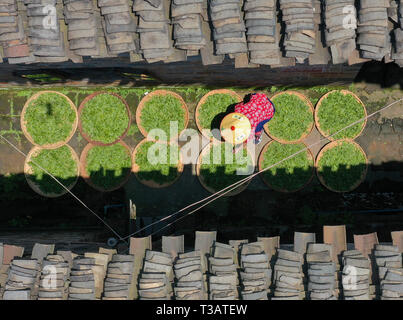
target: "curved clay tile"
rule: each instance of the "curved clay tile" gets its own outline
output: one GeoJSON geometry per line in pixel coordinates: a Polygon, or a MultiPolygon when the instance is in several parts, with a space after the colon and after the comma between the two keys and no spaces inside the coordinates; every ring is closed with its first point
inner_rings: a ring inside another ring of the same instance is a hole
{"type": "Polygon", "coordinates": [[[345,225],[340,225],[342,226],[323,226],[323,239],[324,243],[331,244],[333,247],[333,254],[332,258],[333,262],[338,262],[339,260],[338,258],[341,253],[347,249],[346,229],[345,225]]]}

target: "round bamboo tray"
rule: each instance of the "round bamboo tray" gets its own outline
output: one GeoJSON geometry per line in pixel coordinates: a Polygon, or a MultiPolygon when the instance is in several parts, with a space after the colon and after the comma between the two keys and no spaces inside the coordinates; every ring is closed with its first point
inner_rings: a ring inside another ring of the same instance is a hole
{"type": "Polygon", "coordinates": [[[365,128],[367,123],[367,112],[366,108],[364,104],[358,96],[350,91],[346,90],[334,90],[324,95],[318,102],[316,107],[315,116],[315,124],[319,132],[325,137],[331,141],[335,141],[338,140],[332,137],[328,134],[324,132],[322,128],[320,126],[320,121],[318,116],[318,112],[324,100],[331,94],[336,92],[340,92],[345,95],[349,94],[353,96],[363,107],[365,116],[365,119],[361,130],[356,136],[352,138],[346,140],[354,140],[361,135],[365,128]]]}
{"type": "MultiPolygon", "coordinates": [[[[267,134],[274,140],[279,142],[283,144],[295,144],[300,143],[312,132],[314,125],[314,108],[310,100],[304,95],[298,92],[294,91],[284,91],[286,92],[281,92],[274,95],[270,98],[272,102],[275,98],[285,94],[294,95],[301,99],[308,106],[312,115],[312,122],[311,124],[298,140],[294,140],[290,141],[279,138],[273,135],[270,131],[269,127],[269,123],[264,124],[264,129],[267,134]]],[[[274,106],[276,107],[274,103],[273,101],[274,106]]]]}
{"type": "Polygon", "coordinates": [[[146,137],[148,136],[148,133],[146,129],[142,126],[141,121],[141,117],[142,111],[144,108],[146,104],[152,97],[160,95],[171,95],[176,98],[182,103],[181,107],[185,112],[185,122],[184,129],[177,135],[173,137],[170,137],[170,141],[172,141],[178,138],[183,132],[187,128],[189,121],[189,112],[186,104],[183,98],[178,94],[174,92],[165,90],[157,90],[148,94],[141,100],[136,112],[136,122],[139,129],[143,136],[146,137]]]}
{"type": "Polygon", "coordinates": [[[74,103],[65,95],[59,92],[55,91],[45,90],[47,91],[42,91],[35,94],[28,99],[25,104],[21,113],[20,122],[22,131],[27,139],[34,145],[44,149],[56,149],[68,143],[74,135],[77,129],[78,123],[78,114],[77,109],[74,103]],[[25,116],[27,109],[31,103],[43,94],[47,94],[49,93],[58,94],[64,98],[69,104],[71,108],[75,113],[75,121],[73,122],[71,131],[69,135],[65,140],[50,144],[40,145],[36,143],[30,134],[27,129],[27,121],[25,120],[25,116]]]}
{"type": "MultiPolygon", "coordinates": [[[[310,177],[304,185],[299,188],[295,190],[289,190],[277,188],[270,184],[270,183],[265,177],[263,172],[261,175],[261,177],[264,183],[270,188],[276,191],[284,193],[294,193],[300,191],[310,184],[313,179],[314,175],[314,167],[315,163],[313,154],[312,153],[307,147],[308,146],[304,143],[300,143],[302,144],[307,148],[307,152],[308,156],[312,163],[312,168],[310,177]]],[[[260,154],[258,162],[259,167],[259,171],[266,169],[263,167],[264,155],[270,146],[274,141],[270,141],[263,149],[261,153],[260,154]]]]}
{"type": "MultiPolygon", "coordinates": [[[[184,169],[184,166],[182,160],[182,156],[179,148],[179,160],[177,168],[177,172],[178,172],[177,176],[173,181],[162,184],[160,184],[154,181],[141,179],[138,175],[140,168],[138,164],[136,162],[136,156],[138,151],[141,146],[147,142],[150,142],[150,140],[144,139],[137,145],[133,152],[132,157],[132,170],[134,173],[137,179],[143,184],[151,188],[159,189],[168,187],[172,185],[178,181],[182,174],[184,169]]],[[[157,143],[167,144],[169,143],[165,142],[157,141],[159,142],[154,142],[157,143]]]]}
{"type": "MultiPolygon", "coordinates": [[[[28,154],[25,160],[24,167],[24,171],[25,177],[29,186],[37,193],[42,196],[49,198],[56,198],[62,196],[69,192],[65,189],[60,193],[46,193],[41,190],[39,186],[35,182],[30,179],[30,177],[33,173],[32,167],[29,164],[31,158],[37,155],[41,151],[46,149],[36,146],[31,149],[31,150],[28,154]]],[[[64,186],[70,191],[76,184],[80,175],[80,162],[76,152],[75,152],[73,148],[68,145],[64,145],[69,148],[73,159],[76,163],[77,167],[77,171],[76,178],[74,182],[68,186],[64,186]]]]}
{"type": "MultiPolygon", "coordinates": [[[[202,163],[201,163],[204,156],[205,156],[210,153],[210,149],[214,144],[214,146],[218,146],[224,142],[218,142],[214,141],[207,145],[201,152],[199,156],[197,161],[196,172],[198,178],[202,186],[208,191],[213,194],[221,190],[216,190],[207,185],[202,175],[201,174],[201,167],[202,163]]],[[[235,189],[230,192],[226,193],[227,194],[223,195],[228,197],[237,195],[244,191],[248,186],[251,180],[248,181],[242,184],[236,189],[235,189]]],[[[253,162],[253,158],[249,151],[247,151],[249,156],[252,158],[252,162],[253,162]]],[[[241,180],[247,177],[246,174],[244,177],[243,175],[241,180]]],[[[225,192],[228,191],[227,189],[225,192]]]]}
{"type": "Polygon", "coordinates": [[[334,141],[324,146],[321,150],[317,156],[315,164],[317,177],[323,186],[324,186],[331,191],[338,193],[343,193],[350,192],[356,189],[365,179],[367,174],[368,168],[368,159],[365,152],[364,151],[359,144],[358,144],[354,141],[350,139],[342,139],[344,140],[340,140],[334,141]],[[318,169],[320,160],[326,151],[338,146],[343,142],[347,142],[353,144],[364,156],[366,160],[366,165],[365,169],[362,173],[360,179],[355,183],[347,190],[346,191],[342,191],[336,190],[326,184],[326,182],[324,178],[320,173],[318,169]]]}
{"type": "Polygon", "coordinates": [[[78,112],[79,116],[79,125],[78,125],[80,133],[84,138],[85,140],[91,144],[99,146],[109,146],[114,144],[120,141],[122,141],[129,131],[132,118],[129,106],[125,99],[124,99],[120,96],[118,94],[111,92],[106,92],[100,91],[102,92],[96,92],[88,96],[84,99],[80,105],[78,112]],[[82,126],[81,119],[81,115],[86,106],[87,103],[92,99],[101,94],[108,94],[117,97],[125,106],[129,121],[128,120],[128,125],[123,134],[114,141],[110,143],[106,143],[99,141],[93,140],[84,130],[82,126]]]}
{"type": "MultiPolygon", "coordinates": [[[[131,170],[129,170],[125,177],[119,184],[114,187],[109,189],[105,189],[95,184],[91,181],[90,173],[87,172],[86,167],[87,164],[86,161],[88,153],[92,148],[97,146],[99,145],[90,144],[89,142],[83,150],[80,157],[80,168],[81,176],[85,181],[86,183],[95,189],[101,192],[109,192],[114,191],[119,189],[124,185],[126,184],[129,179],[131,174],[131,170]]],[[[124,141],[119,141],[118,144],[121,144],[125,149],[131,160],[131,151],[128,145],[123,142],[124,141]]]]}
{"type": "Polygon", "coordinates": [[[211,129],[207,128],[203,128],[199,122],[200,110],[202,106],[210,96],[217,94],[226,94],[230,95],[234,97],[238,100],[239,104],[242,100],[241,96],[236,93],[235,91],[226,89],[221,89],[217,90],[213,90],[204,95],[199,102],[196,108],[195,115],[195,119],[197,127],[200,133],[205,137],[211,141],[215,138],[211,135],[211,130],[209,135],[206,131],[211,129]]]}

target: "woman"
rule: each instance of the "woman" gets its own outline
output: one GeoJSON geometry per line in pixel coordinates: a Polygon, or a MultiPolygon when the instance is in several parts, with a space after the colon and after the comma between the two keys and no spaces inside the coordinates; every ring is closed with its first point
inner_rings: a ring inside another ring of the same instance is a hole
{"type": "MultiPolygon", "coordinates": [[[[221,124],[221,134],[226,141],[235,145],[244,144],[244,145],[253,138],[256,145],[261,142],[264,125],[272,119],[275,113],[275,109],[274,105],[265,94],[259,93],[251,95],[249,102],[246,103],[242,102],[235,106],[235,112],[228,115],[224,118],[221,124]]],[[[238,146],[235,151],[238,151],[242,146],[238,146]]]]}

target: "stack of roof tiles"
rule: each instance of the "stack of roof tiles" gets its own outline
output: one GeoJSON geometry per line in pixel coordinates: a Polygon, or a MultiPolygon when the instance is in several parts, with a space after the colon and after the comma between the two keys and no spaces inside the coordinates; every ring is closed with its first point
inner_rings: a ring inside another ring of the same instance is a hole
{"type": "Polygon", "coordinates": [[[245,17],[247,32],[247,37],[249,54],[249,58],[251,63],[266,65],[278,65],[280,62],[280,49],[278,44],[279,40],[277,37],[276,26],[277,28],[277,15],[276,0],[247,0],[244,5],[245,17]]]}
{"type": "Polygon", "coordinates": [[[11,263],[14,258],[21,258],[23,255],[25,249],[22,247],[11,245],[5,244],[1,246],[0,247],[0,253],[2,253],[2,256],[0,256],[2,263],[0,270],[0,298],[2,297],[5,289],[5,286],[7,282],[9,269],[11,263]]]}
{"type": "Polygon", "coordinates": [[[41,276],[39,286],[38,300],[67,300],[69,283],[70,269],[69,263],[60,255],[56,255],[50,254],[43,260],[42,265],[41,276]]]}
{"type": "Polygon", "coordinates": [[[303,256],[301,253],[281,249],[277,249],[277,259],[274,268],[274,274],[273,279],[275,288],[274,291],[274,296],[271,300],[302,300],[304,288],[303,283],[303,275],[302,266],[304,261],[303,256]]]}
{"type": "Polygon", "coordinates": [[[101,15],[103,16],[102,23],[107,47],[110,54],[113,55],[132,51],[136,51],[136,47],[134,37],[136,29],[134,18],[131,14],[131,9],[129,6],[128,0],[98,0],[98,5],[101,10],[101,15]]]}
{"type": "Polygon", "coordinates": [[[205,270],[204,261],[202,258],[200,250],[187,253],[180,253],[178,258],[174,266],[175,279],[176,279],[174,288],[175,298],[177,300],[205,300],[206,298],[205,288],[203,276],[205,270]]]}
{"type": "Polygon", "coordinates": [[[238,299],[238,293],[237,284],[238,280],[237,267],[234,260],[235,252],[234,248],[230,245],[215,242],[212,248],[212,255],[208,258],[209,262],[209,300],[234,300],[238,299]]]}
{"type": "Polygon", "coordinates": [[[170,21],[167,14],[166,2],[163,0],[135,0],[133,6],[134,11],[139,17],[139,21],[137,31],[140,35],[140,48],[144,58],[150,63],[165,60],[173,54],[173,49],[169,24],[170,21]]]}
{"type": "Polygon", "coordinates": [[[343,268],[342,280],[343,288],[343,295],[345,300],[370,300],[370,279],[371,269],[370,260],[363,255],[360,251],[356,250],[349,250],[344,252],[342,258],[343,268]]]}
{"type": "MultiPolygon", "coordinates": [[[[237,268],[237,271],[238,275],[239,275],[242,269],[241,266],[241,253],[242,247],[244,244],[248,244],[249,241],[247,240],[229,240],[229,245],[233,247],[234,251],[234,262],[237,268]]],[[[240,287],[240,280],[238,276],[237,281],[237,287],[241,288],[240,287]]]]}
{"type": "Polygon", "coordinates": [[[134,267],[135,255],[126,255],[114,254],[111,261],[108,263],[107,272],[104,284],[103,300],[132,300],[134,296],[136,281],[134,273],[134,267]]]}
{"type": "Polygon", "coordinates": [[[392,54],[392,59],[401,67],[403,67],[403,2],[401,1],[399,6],[398,9],[398,19],[400,28],[396,28],[394,31],[394,35],[395,41],[394,45],[394,50],[392,54]]]}
{"type": "Polygon", "coordinates": [[[395,44],[396,45],[395,50],[392,54],[392,59],[401,67],[403,67],[403,29],[399,29],[399,28],[394,30],[395,44]]]}
{"type": "MultiPolygon", "coordinates": [[[[322,41],[322,36],[326,31],[326,27],[324,19],[322,19],[322,0],[312,0],[313,6],[314,16],[313,21],[314,19],[315,35],[315,53],[309,56],[309,65],[319,65],[328,64],[331,59],[330,51],[326,44],[326,41],[322,41]]],[[[323,15],[325,11],[323,7],[323,15]]]]}
{"type": "Polygon", "coordinates": [[[68,37],[70,50],[75,54],[79,56],[97,56],[100,54],[99,45],[97,41],[97,25],[93,2],[92,0],[63,0],[65,21],[68,26],[68,37]]]}
{"type": "Polygon", "coordinates": [[[77,256],[73,261],[72,269],[70,275],[69,300],[95,300],[95,286],[94,275],[92,267],[95,263],[95,258],[85,258],[81,256],[77,256]]]}
{"type": "Polygon", "coordinates": [[[242,248],[242,247],[244,244],[248,244],[250,242],[247,240],[229,240],[229,245],[231,245],[234,249],[235,254],[234,259],[236,266],[237,264],[238,271],[241,269],[240,256],[242,248]]]}
{"type": "Polygon", "coordinates": [[[403,300],[403,276],[402,259],[402,255],[397,246],[380,245],[376,245],[375,248],[374,254],[379,276],[381,293],[381,300],[403,300]]]}
{"type": "Polygon", "coordinates": [[[3,48],[4,52],[4,58],[8,58],[8,62],[11,64],[33,62],[35,61],[34,57],[30,54],[30,50],[27,37],[24,30],[22,17],[18,13],[17,0],[3,0],[0,4],[0,44],[3,48]]]}
{"type": "Polygon", "coordinates": [[[203,12],[202,4],[204,0],[173,0],[172,3],[171,10],[172,22],[174,26],[173,31],[173,37],[175,41],[175,47],[179,49],[198,51],[206,45],[206,40],[203,34],[202,27],[202,10],[203,12]]]}
{"type": "Polygon", "coordinates": [[[202,260],[205,262],[201,264],[207,268],[208,262],[208,256],[210,256],[211,252],[213,246],[216,241],[217,235],[217,231],[196,231],[195,234],[195,246],[194,244],[195,251],[200,251],[202,256],[202,260]]]}
{"type": "Polygon", "coordinates": [[[195,237],[194,250],[200,252],[203,277],[204,288],[206,292],[206,296],[205,299],[208,299],[208,271],[209,269],[208,258],[211,254],[213,246],[216,241],[217,237],[217,231],[195,231],[195,237]]]}
{"type": "Polygon", "coordinates": [[[170,296],[169,289],[170,283],[167,277],[166,273],[160,272],[142,272],[139,281],[138,286],[139,300],[170,300],[170,296]]]}
{"type": "Polygon", "coordinates": [[[108,263],[109,261],[109,255],[107,254],[95,253],[85,253],[84,256],[85,258],[89,258],[93,259],[93,264],[91,264],[91,268],[93,272],[94,277],[95,293],[95,297],[96,299],[100,299],[102,295],[104,284],[104,280],[106,275],[108,263]]]}
{"type": "MultiPolygon", "coordinates": [[[[37,260],[39,265],[39,270],[42,270],[44,257],[45,259],[49,254],[53,254],[54,250],[54,244],[45,244],[35,243],[32,250],[31,255],[31,260],[37,260]]],[[[40,278],[41,274],[42,273],[38,272],[38,276],[36,282],[35,280],[33,288],[31,291],[31,297],[36,300],[38,298],[38,294],[40,287],[40,278]]]]}
{"type": "Polygon", "coordinates": [[[241,261],[242,271],[240,272],[240,276],[242,284],[241,296],[243,300],[268,300],[268,294],[271,283],[272,270],[271,270],[268,256],[263,252],[263,245],[260,241],[255,243],[243,244],[241,250],[241,261]]]}
{"type": "Polygon", "coordinates": [[[22,257],[24,252],[24,248],[16,246],[4,244],[0,243],[0,299],[2,298],[5,288],[6,283],[8,278],[8,273],[11,262],[15,257],[22,257]]]}
{"type": "Polygon", "coordinates": [[[3,300],[36,300],[38,292],[36,287],[39,281],[40,269],[40,263],[35,259],[22,259],[16,258],[12,260],[8,273],[8,276],[3,297],[3,300]]]}
{"type": "Polygon", "coordinates": [[[25,4],[27,5],[27,12],[29,29],[28,33],[31,50],[37,62],[60,62],[67,61],[66,50],[64,42],[64,34],[61,32],[57,14],[56,6],[57,0],[25,0],[25,4]]]}
{"type": "Polygon", "coordinates": [[[391,42],[388,25],[388,13],[387,11],[390,5],[390,0],[360,0],[358,36],[357,43],[359,46],[362,57],[375,60],[380,61],[387,55],[391,53],[391,42]]]}
{"type": "Polygon", "coordinates": [[[241,0],[210,0],[209,5],[209,10],[213,28],[213,36],[215,43],[215,52],[217,55],[245,53],[248,51],[245,33],[246,29],[245,27],[241,10],[241,0]]]}
{"type": "Polygon", "coordinates": [[[151,236],[143,237],[136,238],[130,237],[130,248],[129,253],[135,256],[133,276],[135,280],[134,295],[134,300],[139,298],[138,292],[138,288],[137,284],[138,284],[141,272],[143,269],[145,255],[147,249],[150,250],[152,249],[152,245],[151,236]]]}
{"type": "MultiPolygon", "coordinates": [[[[302,266],[304,291],[308,290],[308,278],[305,276],[308,274],[309,264],[306,260],[306,256],[308,247],[308,244],[315,244],[316,242],[316,234],[314,233],[298,232],[294,232],[294,240],[293,251],[299,253],[303,255],[304,262],[302,266]]],[[[303,298],[307,298],[306,297],[305,291],[303,298]]]]}
{"type": "Polygon", "coordinates": [[[284,48],[286,53],[286,57],[296,58],[297,63],[303,63],[309,56],[311,54],[315,53],[315,34],[314,13],[312,0],[300,0],[296,2],[292,0],[280,0],[280,6],[282,14],[282,20],[285,24],[286,28],[285,29],[286,35],[284,43],[284,48]]]}
{"type": "Polygon", "coordinates": [[[327,244],[311,244],[308,244],[306,258],[308,265],[308,276],[309,280],[308,285],[308,296],[310,300],[338,300],[335,293],[336,273],[336,266],[334,262],[332,262],[332,246],[327,244]]]}
{"type": "Polygon", "coordinates": [[[332,55],[332,60],[334,64],[344,63],[347,62],[350,56],[356,48],[357,11],[354,5],[355,1],[353,0],[324,0],[325,7],[324,20],[325,20],[326,30],[325,34],[326,38],[326,44],[330,48],[332,55]]]}
{"type": "Polygon", "coordinates": [[[57,250],[56,254],[62,256],[64,259],[68,264],[71,271],[71,269],[73,264],[73,260],[77,255],[71,252],[72,251],[62,250],[57,250]]]}
{"type": "Polygon", "coordinates": [[[147,250],[146,253],[142,272],[140,276],[139,287],[138,293],[139,291],[140,300],[150,300],[157,299],[170,300],[172,293],[173,269],[173,265],[172,258],[170,254],[155,251],[147,250]]]}

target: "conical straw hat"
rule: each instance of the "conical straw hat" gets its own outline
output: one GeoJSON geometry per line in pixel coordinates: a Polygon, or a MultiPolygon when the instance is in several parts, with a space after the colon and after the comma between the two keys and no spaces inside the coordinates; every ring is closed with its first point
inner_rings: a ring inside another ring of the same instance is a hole
{"type": "Polygon", "coordinates": [[[240,113],[231,113],[225,117],[222,121],[220,126],[221,134],[225,141],[234,145],[243,143],[248,139],[251,133],[251,124],[248,118],[244,115],[240,113]]]}

